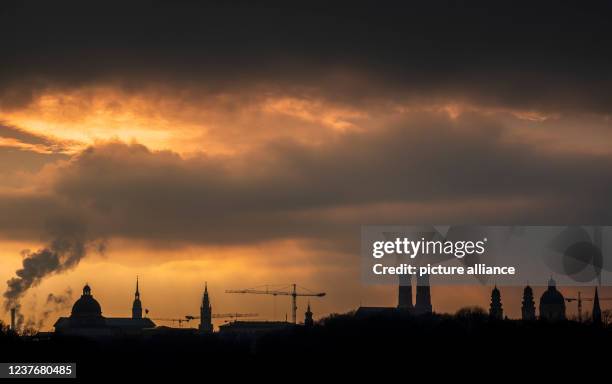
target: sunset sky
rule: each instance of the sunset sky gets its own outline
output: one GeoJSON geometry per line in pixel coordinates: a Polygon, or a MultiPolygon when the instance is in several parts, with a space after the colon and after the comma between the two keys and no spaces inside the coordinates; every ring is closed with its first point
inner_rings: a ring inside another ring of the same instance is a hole
{"type": "MultiPolygon", "coordinates": [[[[70,307],[45,304],[48,294],[61,295],[70,287],[74,301],[87,281],[106,316],[129,316],[136,275],[140,276],[143,305],[153,317],[171,318],[198,314],[204,282],[208,282],[214,312],[255,312],[265,319],[290,317],[289,298],[224,294],[225,289],[293,283],[328,295],[311,301],[316,318],[366,305],[396,305],[395,287],[363,285],[360,279],[360,226],[367,224],[612,224],[612,69],[610,9],[571,9],[552,1],[491,7],[488,3],[435,2],[392,9],[380,3],[291,6],[281,3],[255,7],[246,2],[209,6],[183,3],[170,5],[155,1],[115,5],[82,3],[10,1],[0,5],[0,280],[7,281],[21,268],[24,255],[51,246],[56,239],[77,239],[86,245],[85,256],[37,281],[20,299],[24,315],[34,322],[48,329],[58,316],[69,314],[70,307]]],[[[433,287],[433,310],[450,313],[466,305],[488,306],[490,287],[433,287]]],[[[520,316],[520,289],[501,289],[507,315],[520,316]]],[[[302,319],[306,301],[300,300],[298,318],[302,319]]]]}

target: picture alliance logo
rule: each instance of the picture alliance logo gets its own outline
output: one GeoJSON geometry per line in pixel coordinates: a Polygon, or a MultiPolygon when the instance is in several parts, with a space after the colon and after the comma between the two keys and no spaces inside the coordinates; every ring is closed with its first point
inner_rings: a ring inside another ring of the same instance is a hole
{"type": "Polygon", "coordinates": [[[460,259],[466,256],[473,255],[483,255],[486,251],[486,245],[489,240],[485,237],[477,241],[426,240],[424,237],[419,240],[412,240],[407,237],[399,237],[392,241],[374,241],[372,247],[372,256],[377,259],[382,258],[387,255],[393,255],[406,256],[413,259],[418,255],[436,255],[453,256],[460,259]]]}

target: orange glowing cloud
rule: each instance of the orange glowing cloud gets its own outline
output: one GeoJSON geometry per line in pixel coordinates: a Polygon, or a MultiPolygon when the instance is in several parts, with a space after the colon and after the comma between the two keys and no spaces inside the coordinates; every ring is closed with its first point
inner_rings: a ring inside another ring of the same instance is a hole
{"type": "MultiPolygon", "coordinates": [[[[292,137],[299,141],[316,142],[338,130],[342,131],[357,127],[355,120],[367,118],[367,113],[348,106],[339,106],[319,99],[278,96],[271,94],[252,95],[222,94],[202,94],[183,92],[168,88],[157,88],[141,92],[130,92],[110,87],[88,87],[71,90],[49,91],[41,94],[24,107],[0,112],[0,119],[38,135],[51,135],[71,143],[66,152],[73,153],[98,141],[111,140],[136,141],[154,149],[171,149],[182,153],[195,152],[205,152],[211,154],[231,154],[255,144],[283,137],[292,137]]],[[[4,143],[15,146],[19,143],[4,143]]]]}
{"type": "MultiPolygon", "coordinates": [[[[36,135],[49,136],[63,143],[62,152],[72,154],[98,141],[117,140],[142,143],[152,149],[169,149],[183,154],[198,153],[234,155],[265,143],[288,139],[306,144],[319,145],[347,133],[380,129],[391,124],[402,124],[423,114],[442,115],[454,120],[461,116],[474,115],[492,119],[508,127],[509,139],[531,138],[558,150],[569,149],[602,150],[601,140],[575,136],[575,126],[580,120],[563,118],[559,115],[531,110],[517,110],[499,107],[486,107],[450,100],[372,100],[365,105],[334,101],[315,92],[290,94],[258,89],[245,90],[240,93],[213,93],[159,86],[132,91],[110,86],[91,86],[71,89],[50,89],[39,94],[27,105],[0,112],[0,120],[36,135]],[[571,148],[560,144],[559,131],[573,137],[571,148]]],[[[36,151],[49,151],[48,148],[26,144],[3,137],[0,145],[36,151]]],[[[602,136],[610,121],[593,116],[589,123],[602,136]]]]}

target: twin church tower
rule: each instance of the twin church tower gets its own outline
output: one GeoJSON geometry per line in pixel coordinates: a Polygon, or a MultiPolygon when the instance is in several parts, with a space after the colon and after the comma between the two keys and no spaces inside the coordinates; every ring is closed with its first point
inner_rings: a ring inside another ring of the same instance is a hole
{"type": "Polygon", "coordinates": [[[398,292],[398,309],[410,311],[411,313],[418,314],[427,314],[432,313],[431,296],[429,282],[429,275],[417,276],[416,279],[416,302],[413,306],[412,295],[412,276],[408,275],[402,275],[400,278],[398,292]]]}

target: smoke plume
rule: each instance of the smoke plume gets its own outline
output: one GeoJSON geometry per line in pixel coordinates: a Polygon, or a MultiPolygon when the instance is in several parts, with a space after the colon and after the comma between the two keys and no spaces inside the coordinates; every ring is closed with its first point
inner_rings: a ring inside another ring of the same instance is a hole
{"type": "MultiPolygon", "coordinates": [[[[7,311],[14,307],[18,308],[21,299],[29,289],[38,285],[45,278],[53,274],[60,273],[75,267],[86,254],[88,249],[92,247],[99,252],[104,252],[104,242],[88,240],[84,226],[76,222],[63,222],[52,226],[50,233],[53,239],[46,247],[34,252],[27,250],[23,252],[24,257],[22,263],[22,267],[15,272],[15,276],[7,281],[7,288],[4,294],[4,309],[7,311]]],[[[48,296],[47,304],[63,300],[58,296],[48,296]]]]}
{"type": "Polygon", "coordinates": [[[37,329],[42,329],[51,314],[70,308],[73,301],[73,293],[72,288],[68,287],[63,294],[57,294],[49,293],[46,300],[45,304],[45,308],[42,313],[40,318],[37,322],[37,329]]]}

